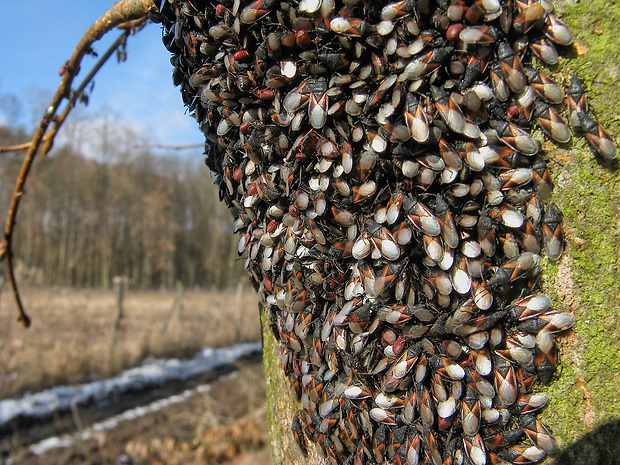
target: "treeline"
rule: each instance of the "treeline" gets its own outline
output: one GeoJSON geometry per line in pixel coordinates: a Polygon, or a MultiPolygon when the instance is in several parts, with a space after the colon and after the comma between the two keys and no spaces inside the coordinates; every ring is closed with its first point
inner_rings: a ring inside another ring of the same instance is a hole
{"type": "MultiPolygon", "coordinates": [[[[126,276],[135,288],[173,287],[178,279],[186,286],[221,287],[232,285],[245,278],[243,262],[236,254],[238,237],[232,234],[232,217],[218,199],[217,188],[211,184],[211,177],[199,154],[184,157],[155,155],[147,149],[137,149],[129,145],[109,143],[104,161],[92,159],[67,146],[56,149],[51,156],[38,158],[28,181],[26,194],[22,202],[14,239],[14,256],[23,278],[47,284],[80,287],[109,287],[114,276],[126,276]]],[[[6,214],[24,153],[0,154],[0,212],[3,230],[6,214]]],[[[0,127],[0,146],[20,142],[25,136],[0,127]]]]}

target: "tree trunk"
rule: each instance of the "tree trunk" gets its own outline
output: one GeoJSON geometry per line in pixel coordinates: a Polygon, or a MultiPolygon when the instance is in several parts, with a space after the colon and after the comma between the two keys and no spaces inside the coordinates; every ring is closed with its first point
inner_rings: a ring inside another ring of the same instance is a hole
{"type": "Polygon", "coordinates": [[[291,432],[291,426],[295,413],[302,407],[294,394],[288,377],[286,377],[281,362],[281,348],[273,334],[267,313],[263,311],[261,305],[261,318],[263,341],[263,367],[266,379],[267,407],[267,412],[271,429],[270,433],[272,456],[275,465],[289,465],[304,464],[321,465],[329,463],[322,456],[315,444],[306,442],[308,455],[304,455],[295,440],[291,432]]]}
{"type": "MultiPolygon", "coordinates": [[[[611,166],[594,157],[583,138],[574,140],[561,149],[549,143],[545,145],[555,186],[553,199],[563,212],[566,244],[564,255],[557,265],[544,260],[544,290],[552,297],[556,310],[573,312],[577,321],[570,333],[559,338],[560,362],[557,380],[539,388],[550,396],[549,405],[541,418],[552,430],[561,447],[554,459],[557,465],[619,463],[620,451],[620,180],[616,162],[611,166]]],[[[620,120],[617,116],[620,102],[620,41],[616,32],[620,19],[620,3],[601,0],[585,2],[563,0],[555,8],[575,33],[574,58],[560,62],[556,81],[568,83],[571,73],[577,74],[586,84],[591,107],[601,123],[617,138],[620,134],[620,120]]],[[[302,455],[290,431],[293,416],[299,405],[282,370],[279,346],[272,333],[267,316],[262,315],[264,368],[267,379],[268,414],[271,426],[272,450],[275,464],[324,463],[313,444],[309,444],[309,456],[302,455]]]]}

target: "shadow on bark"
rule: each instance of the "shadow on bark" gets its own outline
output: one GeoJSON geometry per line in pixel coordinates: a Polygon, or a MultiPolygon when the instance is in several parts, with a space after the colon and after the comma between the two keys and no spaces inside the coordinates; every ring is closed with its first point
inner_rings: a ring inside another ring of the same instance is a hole
{"type": "Polygon", "coordinates": [[[620,419],[615,419],[602,425],[590,432],[561,451],[555,458],[554,465],[620,465],[620,419]]]}

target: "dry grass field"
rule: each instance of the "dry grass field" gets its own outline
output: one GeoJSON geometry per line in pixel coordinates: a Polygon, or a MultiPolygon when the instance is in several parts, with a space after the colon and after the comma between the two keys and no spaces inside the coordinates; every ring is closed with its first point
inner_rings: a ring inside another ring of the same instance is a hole
{"type": "Polygon", "coordinates": [[[23,328],[17,321],[17,311],[7,285],[0,288],[0,399],[13,396],[25,391],[38,391],[54,385],[81,383],[115,374],[138,363],[148,356],[163,357],[189,357],[206,345],[222,347],[239,342],[255,341],[261,338],[256,293],[248,285],[228,292],[184,291],[124,291],[122,318],[117,322],[118,311],[117,296],[113,290],[80,290],[57,288],[26,288],[21,290],[23,302],[32,321],[30,329],[23,328]]]}

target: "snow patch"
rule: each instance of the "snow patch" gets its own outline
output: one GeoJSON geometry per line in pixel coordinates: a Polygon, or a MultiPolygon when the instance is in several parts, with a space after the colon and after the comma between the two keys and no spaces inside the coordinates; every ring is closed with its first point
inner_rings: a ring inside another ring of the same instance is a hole
{"type": "Polygon", "coordinates": [[[16,418],[41,419],[49,417],[55,412],[69,410],[72,405],[81,405],[108,401],[130,391],[137,391],[162,385],[170,381],[183,381],[213,370],[218,367],[230,364],[239,358],[261,351],[261,342],[253,342],[222,348],[204,348],[191,359],[157,359],[146,362],[140,366],[125,371],[116,377],[75,386],[57,386],[35,394],[27,394],[18,399],[8,399],[0,401],[0,429],[16,418]]]}
{"type": "MultiPolygon", "coordinates": [[[[177,395],[155,401],[148,405],[134,408],[98,423],[77,433],[65,435],[59,438],[57,437],[48,438],[33,445],[29,448],[32,453],[36,455],[40,455],[50,450],[59,448],[68,447],[76,441],[84,441],[92,439],[96,433],[101,432],[115,428],[120,423],[126,421],[130,421],[149,413],[157,411],[167,407],[184,401],[196,394],[210,392],[211,386],[207,384],[191,389],[187,390],[177,395]]],[[[227,376],[232,379],[237,376],[237,373],[233,373],[227,376]]]]}
{"type": "Polygon", "coordinates": [[[73,442],[73,439],[67,436],[62,437],[64,438],[52,437],[44,440],[30,447],[30,449],[34,454],[39,455],[49,450],[66,447],[70,446],[73,442]]]}

